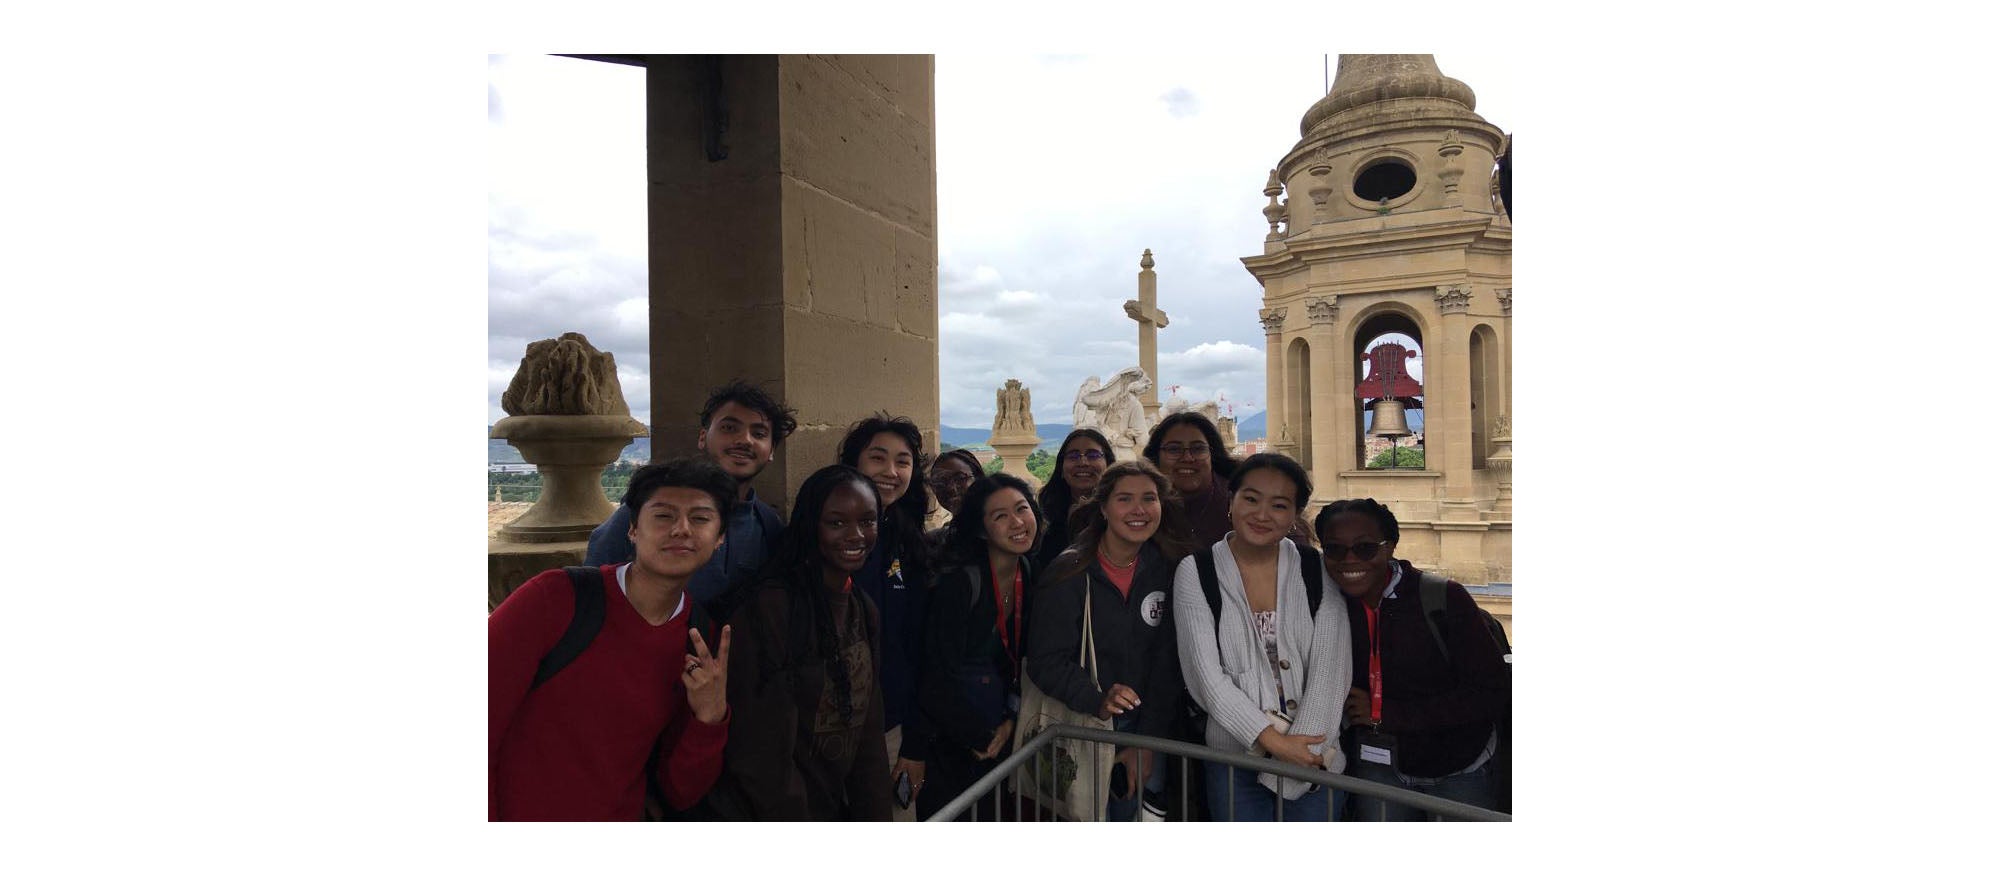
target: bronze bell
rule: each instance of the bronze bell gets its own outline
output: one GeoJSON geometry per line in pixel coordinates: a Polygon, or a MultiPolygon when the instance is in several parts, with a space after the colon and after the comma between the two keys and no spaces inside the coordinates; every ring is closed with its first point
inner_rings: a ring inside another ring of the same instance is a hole
{"type": "Polygon", "coordinates": [[[1372,438],[1398,438],[1414,434],[1407,425],[1404,406],[1399,399],[1391,397],[1380,400],[1373,407],[1373,416],[1368,436],[1372,438]]]}

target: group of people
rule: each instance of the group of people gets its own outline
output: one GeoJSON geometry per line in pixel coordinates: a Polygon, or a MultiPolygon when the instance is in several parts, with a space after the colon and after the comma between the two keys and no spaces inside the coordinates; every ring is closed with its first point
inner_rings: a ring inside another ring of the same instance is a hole
{"type": "MultiPolygon", "coordinates": [[[[640,467],[615,514],[592,534],[584,567],[543,572],[512,592],[489,616],[489,819],[925,820],[987,774],[1014,749],[1024,681],[1071,710],[1110,722],[1114,729],[1324,769],[1488,808],[1500,808],[1494,768],[1511,692],[1504,656],[1467,590],[1396,559],[1398,521],[1386,506],[1367,498],[1332,501],[1306,524],[1312,484],[1299,464],[1277,453],[1232,458],[1212,423],[1194,411],[1167,416],[1151,432],[1139,459],[1118,460],[1102,433],[1078,428],[1061,442],[1054,476],[1039,490],[959,449],[930,457],[912,420],[880,412],[849,427],[834,462],[804,478],[785,521],[749,485],[796,427],[793,410],[741,380],[714,390],[699,413],[698,455],[640,467]],[[1078,665],[1087,631],[1095,671],[1078,665]],[[1425,609],[1441,585],[1441,610],[1425,609]]],[[[1418,809],[1242,768],[1167,769],[1158,755],[1137,746],[1116,749],[1104,818],[1266,819],[1423,819],[1418,809]]],[[[977,819],[1011,817],[1020,806],[983,795],[977,819]]]]}

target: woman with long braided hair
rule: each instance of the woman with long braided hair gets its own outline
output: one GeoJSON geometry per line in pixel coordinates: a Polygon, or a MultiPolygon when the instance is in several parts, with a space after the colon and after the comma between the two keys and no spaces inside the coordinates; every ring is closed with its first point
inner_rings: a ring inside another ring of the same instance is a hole
{"type": "Polygon", "coordinates": [[[890,820],[891,786],[883,737],[884,703],[875,665],[881,652],[881,618],[873,601],[852,581],[875,547],[880,516],[878,492],[869,478],[851,466],[832,465],[814,472],[801,486],[779,546],[729,620],[735,631],[728,695],[732,718],[722,778],[708,798],[713,813],[727,819],[769,821],[890,820]]]}

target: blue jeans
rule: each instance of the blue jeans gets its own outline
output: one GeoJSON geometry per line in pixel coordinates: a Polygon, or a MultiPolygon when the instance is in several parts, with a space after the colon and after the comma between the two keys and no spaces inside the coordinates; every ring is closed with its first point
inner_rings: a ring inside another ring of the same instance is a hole
{"type": "MultiPolygon", "coordinates": [[[[1434,784],[1415,784],[1404,781],[1390,766],[1351,759],[1350,776],[1489,809],[1497,807],[1490,762],[1469,773],[1436,779],[1434,784]]],[[[1426,821],[1443,819],[1414,807],[1356,793],[1353,798],[1348,819],[1359,821],[1426,821]]]]}
{"type": "MultiPolygon", "coordinates": [[[[1145,791],[1160,795],[1164,791],[1166,776],[1165,757],[1142,749],[1142,760],[1150,755],[1153,766],[1140,792],[1127,799],[1118,799],[1112,794],[1123,791],[1123,785],[1115,780],[1105,790],[1106,800],[1106,820],[1112,822],[1134,820],[1145,791]]],[[[1113,729],[1124,732],[1136,732],[1137,717],[1127,714],[1114,717],[1113,729]]]]}
{"type": "MultiPolygon", "coordinates": [[[[1210,818],[1219,821],[1232,820],[1239,822],[1266,822],[1277,820],[1280,797],[1257,782],[1259,772],[1236,768],[1232,777],[1229,766],[1207,761],[1203,765],[1210,818]]],[[[1339,813],[1346,791],[1316,785],[1296,800],[1283,800],[1282,812],[1284,821],[1328,821],[1330,811],[1339,813]]]]}

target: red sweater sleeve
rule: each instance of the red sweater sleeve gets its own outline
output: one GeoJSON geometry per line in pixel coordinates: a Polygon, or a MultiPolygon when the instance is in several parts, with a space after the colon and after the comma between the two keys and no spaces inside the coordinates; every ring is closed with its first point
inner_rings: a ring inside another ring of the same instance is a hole
{"type": "Polygon", "coordinates": [[[497,819],[499,813],[493,771],[515,713],[528,691],[539,663],[560,637],[574,614],[575,597],[566,573],[559,568],[537,575],[510,594],[489,616],[489,819],[497,819]]]}
{"type": "Polygon", "coordinates": [[[677,701],[674,714],[659,741],[656,779],[669,805],[678,810],[689,809],[711,789],[723,768],[723,753],[728,736],[730,717],[728,709],[719,724],[709,725],[695,719],[685,699],[685,688],[676,686],[677,701]]]}

